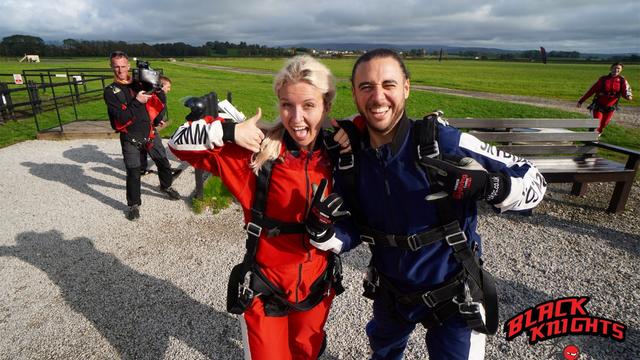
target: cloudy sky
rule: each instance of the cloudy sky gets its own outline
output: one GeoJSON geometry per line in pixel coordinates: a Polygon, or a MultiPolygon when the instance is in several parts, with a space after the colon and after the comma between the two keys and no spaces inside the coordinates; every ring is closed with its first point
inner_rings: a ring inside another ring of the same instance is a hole
{"type": "Polygon", "coordinates": [[[18,34],[38,36],[48,42],[70,38],[85,40],[121,40],[129,42],[184,42],[196,45],[215,40],[274,46],[304,43],[353,43],[412,44],[493,47],[518,50],[533,49],[543,46],[548,50],[612,53],[629,52],[640,53],[640,0],[500,0],[486,1],[464,0],[374,0],[360,1],[338,0],[224,0],[175,0],[0,0],[0,37],[18,34]]]}

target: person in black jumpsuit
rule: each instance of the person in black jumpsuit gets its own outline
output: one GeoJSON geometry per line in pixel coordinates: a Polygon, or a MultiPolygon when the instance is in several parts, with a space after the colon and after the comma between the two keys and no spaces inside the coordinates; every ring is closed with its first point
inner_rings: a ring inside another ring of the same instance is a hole
{"type": "Polygon", "coordinates": [[[145,93],[140,84],[133,83],[129,71],[130,67],[128,57],[124,52],[116,51],[111,54],[110,61],[111,67],[114,73],[114,82],[104,89],[104,100],[106,104],[111,125],[119,134],[126,171],[126,195],[129,208],[127,216],[128,220],[134,220],[140,217],[139,208],[141,204],[140,157],[141,152],[147,151],[158,168],[158,174],[160,181],[160,190],[173,200],[177,200],[181,197],[172,187],[172,177],[170,165],[161,139],[157,132],[152,126],[152,121],[147,110],[147,103],[154,95],[145,93]]]}

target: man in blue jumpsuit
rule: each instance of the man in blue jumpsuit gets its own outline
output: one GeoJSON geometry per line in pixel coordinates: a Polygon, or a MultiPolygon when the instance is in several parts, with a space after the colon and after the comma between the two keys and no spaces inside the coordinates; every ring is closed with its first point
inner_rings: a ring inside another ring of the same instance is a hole
{"type": "Polygon", "coordinates": [[[431,118],[432,129],[421,134],[437,133],[428,150],[419,139],[418,128],[429,120],[411,121],[405,113],[405,104],[410,92],[409,72],[395,51],[379,49],[364,54],[356,61],[351,75],[353,98],[360,114],[352,121],[361,136],[358,143],[350,142],[355,156],[351,170],[348,163],[335,173],[336,187],[350,207],[360,236],[337,225],[337,238],[344,239],[343,252],[363,242],[371,245],[372,259],[364,292],[373,298],[373,318],[366,327],[372,351],[372,359],[401,359],[409,337],[417,324],[427,327],[426,341],[430,360],[484,358],[485,334],[495,333],[497,325],[497,298],[492,278],[482,267],[480,236],[476,233],[478,200],[488,201],[498,212],[529,210],[540,202],[546,190],[546,181],[529,161],[504,152],[450,126],[437,115],[431,118]]]}

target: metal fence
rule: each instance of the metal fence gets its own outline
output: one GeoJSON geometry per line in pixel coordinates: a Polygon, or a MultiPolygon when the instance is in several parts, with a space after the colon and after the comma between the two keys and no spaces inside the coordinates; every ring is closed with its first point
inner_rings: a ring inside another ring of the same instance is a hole
{"type": "Polygon", "coordinates": [[[16,84],[14,80],[14,74],[0,74],[0,122],[25,118],[33,117],[35,121],[37,130],[40,131],[38,115],[48,111],[55,111],[62,132],[62,118],[59,110],[64,107],[72,107],[75,119],[78,120],[77,105],[84,102],[93,101],[101,99],[106,80],[110,80],[113,75],[110,69],[60,68],[54,69],[37,69],[23,70],[21,74],[23,84],[16,84]]]}

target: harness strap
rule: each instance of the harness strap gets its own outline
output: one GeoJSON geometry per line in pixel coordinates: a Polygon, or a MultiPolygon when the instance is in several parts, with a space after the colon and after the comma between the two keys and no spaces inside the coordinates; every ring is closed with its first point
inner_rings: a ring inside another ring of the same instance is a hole
{"type": "Polygon", "coordinates": [[[304,223],[287,223],[264,216],[262,217],[253,217],[253,220],[245,225],[245,229],[248,233],[259,237],[263,230],[267,230],[267,236],[270,237],[276,236],[280,234],[304,234],[306,231],[304,223]]]}
{"type": "MultiPolygon", "coordinates": [[[[252,271],[254,275],[251,281],[251,289],[256,292],[263,300],[265,308],[265,313],[269,316],[283,316],[292,311],[297,311],[301,312],[309,310],[321,302],[324,297],[330,294],[332,285],[341,283],[342,278],[341,259],[336,255],[330,257],[327,267],[320,277],[319,277],[310,285],[310,293],[303,301],[295,303],[289,302],[285,293],[281,290],[263,274],[258,267],[254,265],[252,271]]],[[[337,296],[345,290],[341,285],[340,285],[334,287],[337,296]]]]}
{"type": "Polygon", "coordinates": [[[250,222],[246,226],[248,236],[246,242],[246,247],[247,251],[243,262],[247,265],[247,268],[252,267],[255,262],[255,257],[257,250],[257,246],[262,229],[263,228],[259,225],[263,217],[266,207],[267,195],[270,182],[271,174],[274,162],[272,161],[266,161],[258,173],[256,180],[256,185],[252,210],[252,217],[250,222]]]}
{"type": "Polygon", "coordinates": [[[342,270],[341,261],[338,255],[333,254],[329,259],[327,267],[321,276],[311,284],[309,294],[302,302],[292,303],[288,301],[285,293],[275,284],[268,279],[259,268],[255,261],[259,239],[263,231],[267,231],[269,237],[285,233],[289,234],[294,233],[302,234],[306,232],[304,224],[283,222],[265,216],[267,197],[274,161],[267,161],[263,165],[256,179],[256,185],[251,213],[251,219],[245,226],[247,233],[246,247],[247,251],[242,262],[245,271],[250,273],[250,281],[243,288],[254,296],[262,296],[265,308],[265,313],[269,316],[283,316],[292,311],[306,311],[317,305],[323,297],[329,295],[332,285],[337,295],[345,291],[341,284],[342,278],[342,270]]]}
{"type": "Polygon", "coordinates": [[[443,240],[451,239],[460,234],[459,227],[451,226],[454,224],[445,224],[447,225],[437,227],[418,233],[410,235],[402,235],[388,234],[366,226],[359,226],[360,236],[361,241],[370,245],[375,245],[389,247],[395,247],[406,250],[416,251],[423,247],[430,245],[443,240]]]}
{"type": "Polygon", "coordinates": [[[384,289],[393,293],[397,302],[405,305],[418,304],[423,304],[433,309],[445,301],[450,300],[459,295],[464,291],[464,285],[465,275],[463,271],[460,271],[457,275],[452,278],[439,287],[425,292],[403,293],[385,276],[379,275],[380,282],[380,286],[384,289]]]}
{"type": "MultiPolygon", "coordinates": [[[[447,197],[434,201],[440,216],[440,226],[413,235],[401,235],[389,234],[370,228],[358,205],[357,194],[357,172],[358,166],[357,161],[353,166],[336,170],[342,177],[345,189],[344,194],[352,212],[354,220],[361,234],[361,240],[370,245],[373,254],[373,246],[390,246],[415,251],[425,246],[444,240],[452,249],[454,257],[459,261],[463,269],[451,280],[436,289],[421,293],[403,294],[394,287],[392,283],[379,274],[381,288],[388,289],[399,303],[422,304],[429,306],[432,310],[428,318],[423,321],[423,325],[428,326],[438,325],[451,316],[461,314],[470,328],[488,334],[496,334],[498,318],[497,295],[493,279],[490,274],[483,269],[475,252],[470,246],[458,220],[462,215],[461,210],[453,207],[450,199],[447,197]],[[479,304],[469,299],[458,300],[458,297],[463,294],[467,283],[470,288],[474,289],[474,299],[484,298],[486,314],[486,323],[482,321],[479,304]]],[[[417,162],[425,173],[430,184],[436,184],[434,170],[423,165],[421,158],[441,158],[438,142],[437,120],[441,113],[437,112],[428,115],[421,121],[416,121],[414,125],[413,140],[416,147],[417,162]]],[[[360,140],[349,136],[352,147],[359,150],[360,140]]],[[[340,125],[346,129],[349,125],[340,125]]]]}
{"type": "MultiPolygon", "coordinates": [[[[461,218],[460,209],[455,209],[449,196],[434,200],[441,222],[446,230],[445,240],[452,249],[454,257],[460,262],[469,279],[472,280],[470,286],[475,287],[481,291],[481,295],[484,300],[486,315],[486,323],[482,321],[479,311],[479,304],[473,302],[468,299],[460,303],[456,303],[458,312],[466,318],[468,326],[473,329],[486,334],[496,334],[499,316],[497,302],[497,294],[493,277],[483,269],[478,258],[468,242],[465,234],[460,225],[459,219],[461,218]]],[[[441,158],[438,146],[423,141],[432,141],[437,144],[437,119],[439,114],[435,113],[426,116],[415,131],[414,140],[418,150],[418,163],[424,170],[431,184],[436,184],[434,170],[430,167],[425,166],[422,160],[425,156],[441,158]]],[[[437,321],[440,314],[437,308],[433,313],[437,321]]]]}
{"type": "Polygon", "coordinates": [[[621,97],[626,86],[626,81],[623,76],[619,75],[618,77],[619,85],[619,92],[610,91],[606,92],[606,83],[607,75],[600,78],[599,90],[595,95],[591,104],[587,108],[587,109],[604,113],[606,113],[618,110],[618,105],[621,97]],[[602,105],[598,103],[598,97],[602,96],[613,96],[618,97],[616,101],[613,105],[609,106],[602,105]]]}

